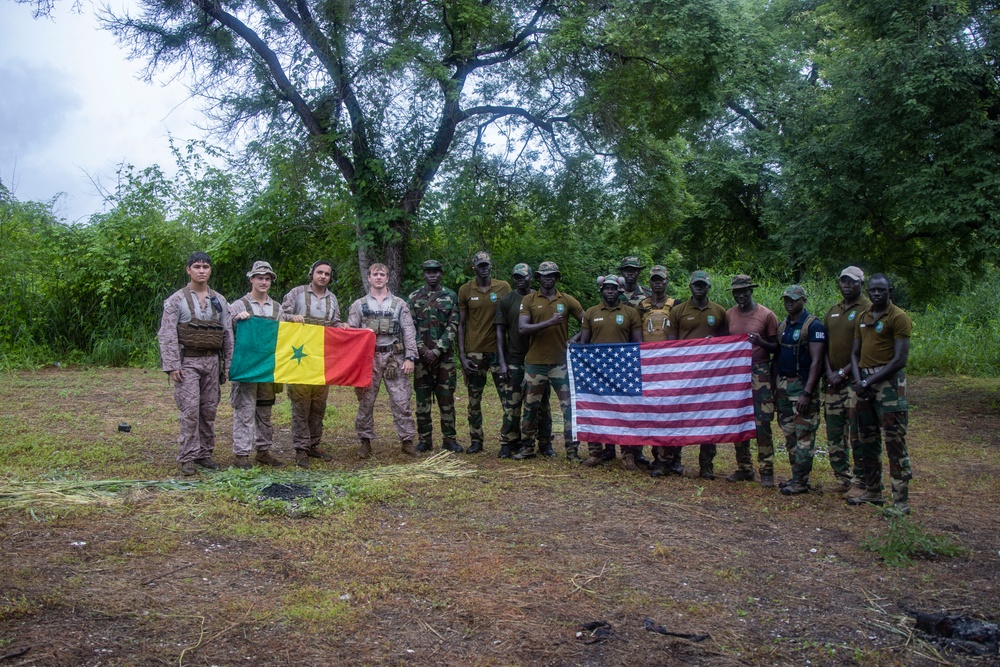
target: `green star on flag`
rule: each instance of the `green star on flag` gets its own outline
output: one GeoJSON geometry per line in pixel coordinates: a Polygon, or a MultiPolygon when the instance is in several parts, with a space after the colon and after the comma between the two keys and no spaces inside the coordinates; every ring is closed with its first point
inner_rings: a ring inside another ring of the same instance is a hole
{"type": "Polygon", "coordinates": [[[302,359],[308,356],[308,355],[304,353],[303,349],[305,346],[304,344],[298,347],[292,346],[293,353],[292,354],[291,360],[296,361],[301,365],[302,359]]]}

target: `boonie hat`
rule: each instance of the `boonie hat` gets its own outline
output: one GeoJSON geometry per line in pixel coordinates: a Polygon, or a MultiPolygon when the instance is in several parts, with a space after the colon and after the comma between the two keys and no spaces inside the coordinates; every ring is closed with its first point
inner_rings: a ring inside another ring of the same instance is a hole
{"type": "Polygon", "coordinates": [[[640,260],[637,256],[626,256],[622,261],[620,265],[619,269],[624,268],[634,268],[641,269],[645,268],[642,264],[640,260]]]}
{"type": "Polygon", "coordinates": [[[534,275],[537,277],[543,275],[548,275],[553,274],[561,275],[559,269],[559,268],[555,262],[545,261],[540,264],[534,275]]]}
{"type": "Polygon", "coordinates": [[[491,258],[489,254],[485,251],[478,251],[474,256],[472,262],[473,267],[477,266],[484,263],[492,264],[491,258]]]}
{"type": "Polygon", "coordinates": [[[610,274],[598,278],[597,283],[599,290],[602,290],[605,285],[612,284],[617,288],[619,288],[624,284],[624,279],[614,274],[610,274]]]}
{"type": "Polygon", "coordinates": [[[258,260],[254,262],[250,271],[248,271],[246,275],[248,279],[258,275],[270,275],[273,282],[276,280],[276,274],[269,263],[265,261],[258,260]]]}
{"type": "Polygon", "coordinates": [[[513,276],[515,275],[525,277],[531,277],[532,273],[531,267],[525,263],[517,263],[513,268],[511,274],[513,276]]]}
{"type": "Polygon", "coordinates": [[[863,270],[856,266],[849,266],[840,273],[840,277],[844,277],[846,276],[854,280],[863,282],[865,278],[863,270]]]}
{"type": "Polygon", "coordinates": [[[731,285],[727,288],[727,291],[749,288],[756,288],[760,286],[754,283],[749,275],[744,274],[740,274],[733,277],[731,281],[731,285]]]}
{"type": "Polygon", "coordinates": [[[421,266],[423,270],[440,270],[443,268],[441,262],[433,259],[430,259],[423,262],[421,266]]]}
{"type": "Polygon", "coordinates": [[[807,297],[805,289],[799,285],[791,285],[786,288],[782,294],[782,298],[790,298],[794,300],[806,299],[807,297]]]}
{"type": "Polygon", "coordinates": [[[704,282],[710,286],[711,286],[711,282],[709,276],[707,272],[703,270],[697,270],[692,273],[690,277],[689,284],[693,284],[696,282],[704,282]]]}
{"type": "Polygon", "coordinates": [[[668,277],[668,272],[666,267],[662,265],[654,265],[650,270],[650,277],[658,276],[667,279],[668,277]]]}

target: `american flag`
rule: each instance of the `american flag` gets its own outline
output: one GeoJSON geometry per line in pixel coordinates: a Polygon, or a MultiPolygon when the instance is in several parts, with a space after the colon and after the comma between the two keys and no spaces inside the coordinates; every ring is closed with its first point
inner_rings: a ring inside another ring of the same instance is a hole
{"type": "Polygon", "coordinates": [[[631,445],[680,445],[737,442],[756,438],[750,374],[752,349],[745,335],[702,339],[647,343],[571,345],[568,350],[573,432],[574,440],[631,445]]]}

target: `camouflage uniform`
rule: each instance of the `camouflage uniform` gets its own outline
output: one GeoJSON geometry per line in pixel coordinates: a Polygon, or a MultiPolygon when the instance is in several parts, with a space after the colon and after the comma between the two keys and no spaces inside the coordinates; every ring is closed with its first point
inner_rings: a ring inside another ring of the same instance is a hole
{"type": "Polygon", "coordinates": [[[375,438],[374,405],[383,380],[388,392],[394,427],[399,438],[405,443],[415,440],[416,430],[410,406],[412,386],[408,377],[400,370],[405,360],[416,360],[416,340],[413,319],[404,300],[390,294],[381,303],[370,295],[357,300],[351,305],[348,315],[348,325],[353,328],[372,328],[370,318],[378,313],[389,313],[393,322],[398,324],[397,331],[391,334],[377,334],[372,376],[372,384],[368,387],[355,387],[359,403],[355,422],[358,438],[371,440],[375,438]]]}
{"type": "MultiPolygon", "coordinates": [[[[619,301],[636,308],[645,299],[652,296],[652,291],[647,287],[642,286],[637,282],[635,288],[628,293],[624,288],[620,288],[619,297],[619,301]]],[[[628,256],[623,259],[618,270],[620,271],[625,268],[634,268],[640,270],[645,268],[637,256],[628,256]]],[[[664,267],[654,267],[658,269],[664,267]]]]}
{"type": "MultiPolygon", "coordinates": [[[[233,409],[233,453],[237,456],[248,456],[254,447],[259,454],[268,451],[273,443],[272,408],[275,402],[275,385],[269,382],[257,383],[235,382],[231,383],[230,403],[233,409]]],[[[263,305],[256,302],[247,294],[230,305],[229,316],[235,330],[240,324],[233,319],[242,312],[250,312],[252,316],[273,319],[281,319],[280,306],[269,297],[263,305]]]]}
{"type": "MultiPolygon", "coordinates": [[[[862,473],[858,459],[858,434],[855,410],[857,399],[847,370],[844,381],[837,386],[830,385],[824,377],[824,415],[826,424],[828,457],[834,474],[841,483],[847,485],[852,481],[851,460],[853,453],[854,463],[853,478],[860,481],[862,473]]],[[[848,303],[843,300],[831,307],[824,318],[824,325],[827,330],[828,346],[827,353],[830,365],[834,369],[849,368],[857,317],[872,305],[867,298],[861,295],[854,303],[848,303]]]]}
{"type": "Polygon", "coordinates": [[[233,335],[229,324],[228,305],[223,296],[210,289],[208,300],[203,302],[185,286],[166,299],[158,335],[162,370],[167,373],[182,371],[185,379],[174,383],[174,397],[180,412],[179,450],[177,460],[181,464],[203,459],[210,459],[214,449],[215,439],[214,424],[220,396],[220,369],[222,375],[227,374],[233,351],[233,335]],[[192,319],[204,322],[209,321],[222,328],[221,350],[189,349],[178,341],[178,326],[190,324],[192,319]],[[213,304],[213,300],[220,305],[218,310],[213,304]]]}
{"type": "Polygon", "coordinates": [[[812,469],[815,445],[815,433],[819,426],[820,414],[819,392],[813,391],[807,412],[801,413],[796,410],[795,404],[804,392],[810,369],[811,355],[809,344],[825,342],[825,331],[820,321],[804,310],[793,323],[786,318],[779,329],[780,350],[778,354],[776,385],[776,406],[779,424],[785,438],[785,444],[793,474],[793,479],[805,484],[812,469]]]}
{"type": "MultiPolygon", "coordinates": [[[[912,474],[906,439],[908,428],[908,404],[906,400],[904,369],[900,369],[893,377],[871,384],[869,396],[857,398],[857,413],[859,436],[859,456],[861,463],[863,483],[869,493],[881,493],[882,485],[880,433],[884,442],[889,465],[894,506],[908,509],[908,489],[912,474]]],[[[861,340],[860,375],[865,381],[892,360],[891,346],[897,338],[910,338],[912,331],[912,321],[906,313],[890,301],[886,311],[878,320],[874,319],[870,307],[859,316],[855,337],[861,340]]]]}
{"type": "MultiPolygon", "coordinates": [[[[532,335],[528,351],[525,358],[525,389],[520,428],[522,452],[531,451],[540,429],[541,403],[548,398],[549,388],[556,393],[564,420],[564,444],[568,458],[576,456],[579,442],[572,439],[572,415],[569,378],[566,357],[569,317],[581,318],[583,314],[582,306],[574,297],[556,290],[551,299],[537,291],[523,298],[520,307],[520,317],[527,317],[528,322],[535,324],[548,320],[556,313],[564,314],[565,319],[561,325],[548,327],[532,335]]],[[[554,262],[542,262],[535,274],[536,279],[542,274],[559,274],[558,268],[554,262]]]]}
{"type": "Polygon", "coordinates": [[[437,361],[429,365],[420,354],[416,355],[413,384],[416,401],[416,420],[420,443],[429,449],[432,445],[433,422],[432,417],[432,399],[436,397],[440,412],[440,423],[444,444],[456,443],[456,417],[454,399],[457,379],[453,347],[458,325],[457,293],[443,286],[431,294],[425,285],[410,294],[407,300],[416,330],[416,341],[422,346],[434,352],[437,361]]]}
{"type": "MultiPolygon", "coordinates": [[[[466,314],[464,337],[464,355],[477,367],[477,371],[464,373],[468,394],[468,405],[467,410],[471,442],[470,449],[474,452],[481,448],[485,439],[481,405],[483,393],[487,382],[487,373],[492,376],[499,398],[503,403],[504,385],[499,376],[499,365],[496,350],[497,343],[494,324],[496,305],[500,298],[512,290],[506,281],[492,279],[484,291],[474,279],[458,288],[459,311],[466,314]]],[[[489,262],[489,254],[481,252],[474,257],[474,264],[483,261],[489,262]]]]}
{"type": "MultiPolygon", "coordinates": [[[[291,427],[293,447],[297,450],[317,453],[322,434],[329,391],[329,385],[308,385],[288,384],[287,389],[291,407],[291,427]]],[[[334,326],[341,323],[339,305],[336,296],[328,290],[322,297],[317,297],[311,290],[309,285],[302,285],[292,289],[282,300],[282,312],[285,319],[294,315],[302,315],[305,319],[305,323],[326,326],[334,326]]]]}

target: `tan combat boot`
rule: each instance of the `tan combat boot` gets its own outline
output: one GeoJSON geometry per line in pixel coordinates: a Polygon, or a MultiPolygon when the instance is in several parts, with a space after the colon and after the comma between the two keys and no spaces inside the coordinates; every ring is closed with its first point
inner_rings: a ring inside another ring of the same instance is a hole
{"type": "Polygon", "coordinates": [[[402,453],[415,458],[418,454],[413,444],[413,440],[402,440],[401,443],[401,449],[402,453]]]}
{"type": "Polygon", "coordinates": [[[621,467],[626,470],[634,472],[638,472],[638,467],[635,461],[634,452],[627,450],[622,453],[620,461],[621,467]]]}
{"type": "Polygon", "coordinates": [[[258,451],[255,457],[255,461],[260,464],[275,467],[283,467],[284,463],[280,460],[272,455],[267,449],[263,451],[258,451]]]}
{"type": "Polygon", "coordinates": [[[243,470],[251,469],[252,465],[249,460],[249,455],[235,455],[234,460],[233,467],[243,470]]]}
{"type": "Polygon", "coordinates": [[[371,440],[368,438],[361,438],[358,446],[357,453],[358,458],[363,459],[368,459],[371,455],[372,452],[371,447],[371,440]]]}
{"type": "Polygon", "coordinates": [[[307,450],[301,449],[296,449],[296,455],[295,453],[297,467],[298,466],[305,469],[309,469],[311,466],[307,450]]]}

